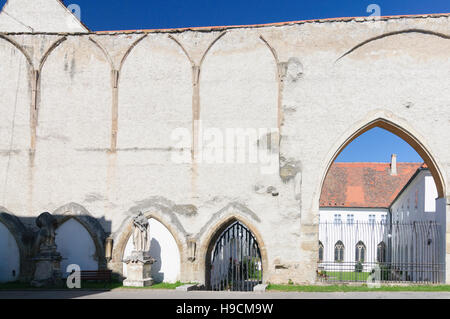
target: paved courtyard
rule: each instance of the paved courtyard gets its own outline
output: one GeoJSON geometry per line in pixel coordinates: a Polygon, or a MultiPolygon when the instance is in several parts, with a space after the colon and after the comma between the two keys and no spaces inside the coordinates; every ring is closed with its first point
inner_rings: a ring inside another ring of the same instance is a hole
{"type": "Polygon", "coordinates": [[[81,290],[67,291],[0,291],[0,299],[178,299],[182,300],[191,299],[235,299],[240,300],[245,299],[249,300],[254,299],[450,299],[450,292],[356,292],[314,293],[277,292],[257,293],[217,292],[195,291],[197,292],[182,292],[169,290],[117,289],[110,291],[85,291],[81,290]]]}

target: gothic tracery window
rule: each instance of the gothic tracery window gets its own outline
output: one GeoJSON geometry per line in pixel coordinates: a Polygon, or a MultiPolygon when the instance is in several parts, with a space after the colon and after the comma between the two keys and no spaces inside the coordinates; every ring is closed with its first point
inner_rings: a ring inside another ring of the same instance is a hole
{"type": "Polygon", "coordinates": [[[343,262],[344,260],[344,254],[345,248],[343,243],[341,242],[343,241],[338,241],[335,245],[335,262],[343,262]]]}
{"type": "Polygon", "coordinates": [[[322,242],[319,241],[319,262],[323,262],[324,247],[322,243],[322,242]]]}
{"type": "Polygon", "coordinates": [[[359,241],[356,246],[355,257],[355,261],[358,262],[364,262],[366,250],[366,247],[362,241],[359,241]]]}

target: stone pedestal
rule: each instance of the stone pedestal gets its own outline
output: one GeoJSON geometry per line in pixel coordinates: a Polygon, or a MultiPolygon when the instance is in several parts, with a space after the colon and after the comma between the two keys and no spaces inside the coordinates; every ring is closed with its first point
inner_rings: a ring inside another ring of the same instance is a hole
{"type": "Polygon", "coordinates": [[[60,267],[60,263],[62,259],[61,255],[56,251],[56,245],[54,246],[50,246],[42,247],[40,252],[33,260],[35,263],[35,269],[34,278],[31,284],[34,287],[57,287],[62,286],[62,275],[60,267]]]}
{"type": "Polygon", "coordinates": [[[154,282],[151,276],[151,269],[152,265],[156,260],[152,258],[146,253],[133,251],[132,255],[123,261],[127,264],[127,278],[123,281],[123,285],[129,287],[143,287],[152,286],[154,282]]]}

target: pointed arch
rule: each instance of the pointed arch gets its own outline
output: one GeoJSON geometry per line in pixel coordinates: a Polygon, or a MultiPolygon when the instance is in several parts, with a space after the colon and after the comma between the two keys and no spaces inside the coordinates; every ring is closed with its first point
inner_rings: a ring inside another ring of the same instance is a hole
{"type": "Polygon", "coordinates": [[[70,203],[55,210],[52,215],[56,218],[58,228],[66,222],[71,219],[73,219],[82,225],[87,231],[91,237],[95,245],[96,249],[96,255],[98,262],[99,269],[105,269],[106,267],[105,249],[104,245],[107,236],[103,228],[98,219],[94,217],[89,213],[87,209],[80,205],[76,203],[70,203]]]}
{"type": "Polygon", "coordinates": [[[366,257],[366,253],[367,249],[366,246],[363,241],[359,241],[355,246],[355,261],[358,262],[364,262],[364,261],[366,257]]]}
{"type": "Polygon", "coordinates": [[[336,242],[334,246],[334,261],[337,262],[344,262],[345,258],[345,246],[341,240],[340,240],[336,242]]]}
{"type": "Polygon", "coordinates": [[[418,133],[411,133],[412,131],[406,123],[399,124],[390,116],[385,116],[384,112],[378,112],[374,118],[362,125],[359,123],[352,127],[350,131],[352,133],[348,133],[336,144],[337,148],[334,149],[326,165],[326,169],[323,175],[320,183],[319,194],[323,187],[327,175],[332,165],[336,159],[347,146],[357,138],[366,132],[376,127],[385,129],[401,138],[406,142],[420,155],[427,165],[434,179],[437,189],[439,198],[445,197],[446,192],[445,181],[442,174],[442,170],[440,169],[438,164],[427,147],[424,138],[420,137],[418,133]]]}
{"type": "Polygon", "coordinates": [[[112,256],[112,263],[119,265],[121,267],[116,267],[116,271],[122,275],[122,262],[127,244],[132,234],[133,226],[133,218],[138,212],[142,212],[147,219],[154,219],[165,227],[173,237],[177,245],[180,257],[181,274],[179,275],[183,276],[184,267],[186,266],[184,261],[187,260],[187,239],[188,235],[179,221],[176,215],[172,212],[171,208],[158,204],[153,204],[143,207],[142,206],[131,208],[126,219],[123,222],[120,228],[116,233],[114,240],[115,241],[112,256]]]}
{"type": "Polygon", "coordinates": [[[0,223],[3,224],[10,233],[16,242],[19,253],[19,278],[28,278],[31,274],[31,270],[28,266],[28,261],[29,257],[28,253],[30,244],[32,243],[32,236],[27,230],[20,220],[16,216],[11,213],[4,207],[0,207],[0,223]]]}
{"type": "Polygon", "coordinates": [[[319,262],[323,262],[324,258],[324,247],[323,243],[319,240],[319,245],[318,260],[319,262]]]}
{"type": "Polygon", "coordinates": [[[93,43],[101,50],[105,57],[108,61],[110,65],[112,70],[115,70],[116,68],[112,59],[109,53],[104,46],[103,46],[97,41],[96,41],[91,37],[89,37],[89,40],[93,43]]]}
{"type": "Polygon", "coordinates": [[[127,50],[121,60],[120,63],[118,70],[120,72],[122,69],[124,64],[131,52],[140,42],[146,38],[148,34],[144,34],[143,36],[139,38],[131,44],[131,45],[127,50]]]}
{"type": "Polygon", "coordinates": [[[402,30],[398,31],[390,32],[377,36],[368,39],[358,44],[346,52],[338,58],[335,62],[335,63],[342,59],[346,56],[349,55],[360,48],[372,42],[383,39],[384,38],[401,34],[415,33],[419,33],[427,35],[434,36],[444,39],[450,39],[450,35],[445,34],[436,32],[430,30],[418,29],[409,29],[405,30],[402,30]]]}
{"type": "Polygon", "coordinates": [[[1,34],[0,33],[0,38],[3,39],[11,44],[22,53],[32,70],[34,67],[32,59],[22,46],[15,41],[5,35],[1,34]]]}
{"type": "Polygon", "coordinates": [[[381,241],[377,246],[377,262],[382,263],[386,262],[386,245],[384,241],[381,241]]]}
{"type": "Polygon", "coordinates": [[[41,72],[48,58],[55,49],[63,42],[67,40],[67,38],[65,35],[54,42],[45,53],[42,57],[40,61],[39,68],[39,72],[41,72]]]}
{"type": "MultiPolygon", "coordinates": [[[[217,240],[220,236],[228,227],[237,222],[238,222],[247,228],[256,239],[261,255],[263,269],[268,269],[268,254],[261,234],[251,221],[240,214],[230,212],[224,216],[211,227],[209,227],[209,231],[201,236],[199,254],[199,263],[202,270],[204,270],[205,285],[208,287],[210,279],[210,269],[211,255],[217,240]]],[[[263,272],[263,282],[265,282],[267,272],[263,272]]]]}

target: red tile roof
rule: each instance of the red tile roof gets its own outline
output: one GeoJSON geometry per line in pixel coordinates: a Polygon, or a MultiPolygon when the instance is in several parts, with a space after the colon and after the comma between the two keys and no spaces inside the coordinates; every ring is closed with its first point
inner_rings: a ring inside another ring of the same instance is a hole
{"type": "Polygon", "coordinates": [[[331,168],[325,180],[321,195],[320,204],[321,207],[348,207],[371,208],[388,208],[419,168],[425,168],[423,163],[397,163],[397,175],[393,177],[390,173],[390,163],[334,163],[331,168]]]}

